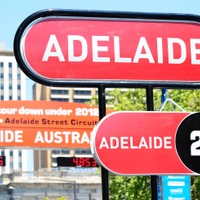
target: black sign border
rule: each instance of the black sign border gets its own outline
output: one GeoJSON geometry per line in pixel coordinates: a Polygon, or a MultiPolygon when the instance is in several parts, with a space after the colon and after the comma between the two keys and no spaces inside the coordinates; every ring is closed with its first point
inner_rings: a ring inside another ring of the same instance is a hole
{"type": "Polygon", "coordinates": [[[24,73],[30,78],[36,82],[47,86],[68,87],[66,86],[77,87],[98,87],[101,85],[112,88],[117,87],[124,87],[128,88],[133,87],[141,88],[149,86],[155,87],[174,88],[200,88],[200,81],[188,81],[190,82],[182,81],[160,81],[126,80],[96,80],[86,79],[74,80],[56,79],[52,79],[46,78],[38,74],[33,72],[26,64],[21,54],[20,45],[22,37],[24,32],[30,25],[34,21],[41,18],[50,17],[66,17],[95,18],[101,18],[124,19],[152,20],[157,21],[178,21],[198,23],[200,24],[200,16],[196,15],[187,14],[159,13],[150,13],[132,12],[110,11],[98,11],[78,10],[74,10],[51,9],[47,10],[41,10],[32,14],[23,21],[17,30],[14,38],[14,42],[13,46],[14,50],[14,54],[18,64],[24,73]]]}

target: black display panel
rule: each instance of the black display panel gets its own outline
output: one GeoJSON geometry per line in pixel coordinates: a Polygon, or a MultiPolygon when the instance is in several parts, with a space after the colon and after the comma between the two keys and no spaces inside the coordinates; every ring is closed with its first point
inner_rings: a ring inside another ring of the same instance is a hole
{"type": "Polygon", "coordinates": [[[58,157],[57,160],[57,166],[60,167],[98,167],[98,165],[94,158],[90,157],[58,157]]]}

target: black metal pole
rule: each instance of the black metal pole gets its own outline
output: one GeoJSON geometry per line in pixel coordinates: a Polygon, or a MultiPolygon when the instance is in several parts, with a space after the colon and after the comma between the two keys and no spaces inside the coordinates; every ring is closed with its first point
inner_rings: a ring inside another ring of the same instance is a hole
{"type": "MultiPolygon", "coordinates": [[[[104,85],[100,85],[98,89],[98,93],[99,109],[99,120],[101,120],[106,114],[106,100],[105,89],[104,85]]],[[[105,200],[109,200],[109,187],[108,172],[105,168],[101,167],[101,171],[102,187],[102,199],[105,200]]]]}
{"type": "MultiPolygon", "coordinates": [[[[147,111],[153,111],[154,109],[153,94],[153,88],[150,86],[146,88],[146,94],[147,100],[146,98],[147,106],[147,111]]],[[[157,176],[152,175],[150,178],[151,178],[151,199],[153,200],[157,200],[158,198],[157,183],[157,176]]]]}

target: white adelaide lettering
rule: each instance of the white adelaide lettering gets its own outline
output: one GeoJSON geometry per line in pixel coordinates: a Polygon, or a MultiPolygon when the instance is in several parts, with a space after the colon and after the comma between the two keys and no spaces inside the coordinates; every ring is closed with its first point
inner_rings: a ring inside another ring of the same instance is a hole
{"type": "Polygon", "coordinates": [[[183,63],[186,59],[187,56],[186,51],[186,45],[184,41],[178,38],[168,38],[168,53],[169,61],[168,59],[169,64],[179,64],[183,63]],[[180,48],[180,56],[179,58],[175,58],[174,45],[177,45],[178,44],[180,48]]]}
{"type": "Polygon", "coordinates": [[[150,48],[146,40],[146,38],[142,37],[141,37],[138,44],[135,55],[133,61],[133,63],[138,63],[140,59],[148,59],[149,61],[149,63],[155,63],[154,59],[151,52],[150,48]],[[145,52],[143,53],[142,54],[143,50],[143,48],[145,52]]]}
{"type": "Polygon", "coordinates": [[[192,39],[190,40],[191,46],[191,51],[190,49],[191,55],[191,63],[194,64],[200,64],[200,59],[198,59],[196,58],[200,56],[198,56],[200,53],[200,49],[197,49],[197,45],[200,45],[200,39],[192,39]]]}
{"type": "Polygon", "coordinates": [[[104,149],[102,148],[109,149],[162,149],[160,148],[168,149],[172,149],[172,139],[170,136],[160,137],[156,136],[152,137],[146,137],[148,138],[143,137],[142,136],[138,142],[136,142],[134,141],[134,137],[125,136],[121,137],[113,137],[115,136],[107,138],[106,137],[102,137],[99,147],[99,149],[104,149]]]}
{"type": "Polygon", "coordinates": [[[65,60],[64,56],[61,49],[57,39],[56,35],[50,35],[50,37],[47,44],[42,60],[43,61],[48,61],[49,57],[56,57],[58,58],[60,62],[64,62],[65,60]],[[54,50],[53,51],[53,46],[56,49],[54,50]]]}
{"type": "Polygon", "coordinates": [[[93,58],[93,62],[110,62],[110,58],[108,57],[100,57],[99,52],[108,52],[108,46],[101,46],[100,47],[99,42],[106,41],[104,42],[109,41],[109,36],[92,36],[92,48],[93,52],[92,50],[93,54],[92,52],[93,58]]]}
{"type": "Polygon", "coordinates": [[[90,142],[90,135],[85,132],[81,133],[74,131],[71,132],[67,131],[42,131],[38,131],[35,138],[34,143],[67,143],[71,143],[76,144],[74,143],[81,144],[85,143],[89,144],[90,142]]]}
{"type": "Polygon", "coordinates": [[[80,62],[86,59],[86,58],[88,54],[88,48],[86,39],[84,37],[77,35],[68,35],[68,61],[71,62],[80,62]],[[77,41],[81,44],[82,50],[80,55],[75,56],[74,43],[76,41],[77,41]]]}
{"type": "Polygon", "coordinates": [[[200,49],[199,47],[200,43],[200,39],[196,39],[192,38],[187,42],[186,42],[180,38],[168,38],[164,39],[161,37],[156,37],[155,40],[148,41],[145,37],[141,37],[136,41],[134,41],[134,36],[132,39],[134,43],[136,42],[136,45],[132,45],[130,41],[129,47],[133,49],[128,52],[129,55],[124,55],[125,44],[120,43],[120,36],[90,36],[89,41],[84,37],[80,35],[66,35],[66,39],[67,49],[68,52],[63,52],[62,48],[56,35],[55,34],[51,34],[47,43],[42,59],[43,62],[48,62],[51,57],[57,58],[59,62],[84,62],[88,57],[90,51],[92,56],[92,62],[102,62],[106,63],[111,62],[111,56],[114,63],[138,63],[145,60],[151,64],[161,64],[165,63],[172,64],[181,64],[185,62],[188,56],[192,57],[187,59],[193,64],[200,64],[200,49]]]}

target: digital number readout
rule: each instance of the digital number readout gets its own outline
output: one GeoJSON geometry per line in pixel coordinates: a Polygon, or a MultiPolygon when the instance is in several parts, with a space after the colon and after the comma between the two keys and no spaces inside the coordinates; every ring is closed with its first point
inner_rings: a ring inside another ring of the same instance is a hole
{"type": "Polygon", "coordinates": [[[94,158],[88,157],[90,158],[82,157],[58,157],[57,160],[57,166],[60,167],[98,167],[98,165],[94,158]]]}

